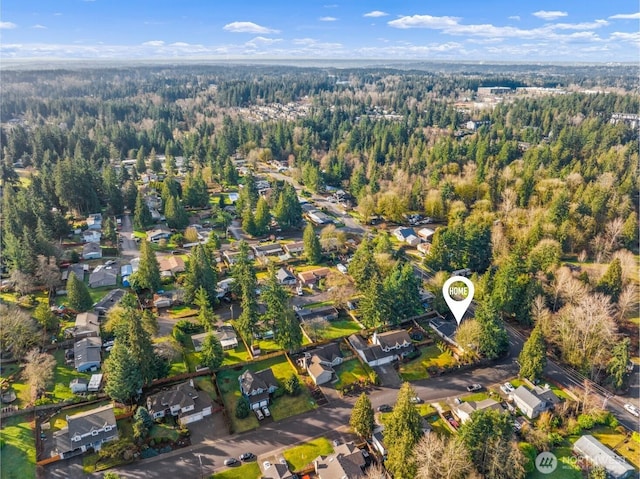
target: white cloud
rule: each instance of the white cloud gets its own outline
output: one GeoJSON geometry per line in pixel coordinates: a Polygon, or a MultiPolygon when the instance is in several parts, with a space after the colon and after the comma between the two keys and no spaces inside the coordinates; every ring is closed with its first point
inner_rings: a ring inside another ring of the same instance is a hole
{"type": "Polygon", "coordinates": [[[36,24],[31,27],[33,29],[47,29],[47,27],[43,25],[39,24],[36,24]]]}
{"type": "Polygon", "coordinates": [[[640,12],[636,13],[624,14],[618,14],[607,17],[610,19],[615,19],[613,20],[620,19],[624,20],[629,19],[640,19],[640,12]]]}
{"type": "Polygon", "coordinates": [[[17,28],[17,25],[15,23],[9,22],[0,22],[0,29],[13,29],[17,28]]]}
{"type": "Polygon", "coordinates": [[[447,27],[452,27],[458,25],[459,18],[446,16],[438,17],[427,15],[414,15],[410,16],[404,16],[388,22],[388,25],[398,29],[421,28],[443,29],[447,27]]]}
{"type": "Polygon", "coordinates": [[[633,43],[637,43],[640,44],[640,32],[613,32],[611,35],[611,39],[618,41],[625,41],[633,43]]]}
{"type": "Polygon", "coordinates": [[[568,16],[568,12],[558,11],[550,11],[541,10],[537,11],[532,14],[533,15],[544,20],[552,21],[553,20],[563,17],[568,16]]]}
{"type": "Polygon", "coordinates": [[[60,16],[64,15],[60,12],[57,12],[52,15],[56,16],[60,16]]]}
{"type": "Polygon", "coordinates": [[[154,40],[150,41],[144,42],[142,44],[143,46],[158,47],[164,46],[165,42],[161,40],[154,40]]]}
{"type": "Polygon", "coordinates": [[[233,22],[224,26],[223,30],[236,33],[247,33],[262,34],[279,33],[279,30],[277,30],[262,26],[252,22],[233,22]]]}
{"type": "Polygon", "coordinates": [[[512,20],[519,21],[521,20],[520,16],[516,15],[512,15],[514,16],[509,16],[508,19],[512,20]]]}
{"type": "Polygon", "coordinates": [[[306,37],[308,38],[303,38],[293,39],[292,43],[296,45],[309,45],[316,44],[317,40],[310,38],[306,37]]]}
{"type": "Polygon", "coordinates": [[[363,14],[363,17],[372,17],[374,18],[388,16],[388,13],[382,11],[376,10],[363,14]]]}
{"type": "Polygon", "coordinates": [[[558,23],[549,25],[549,28],[563,30],[591,30],[595,29],[600,28],[609,24],[610,23],[605,20],[600,19],[593,22],[584,22],[572,24],[570,23],[558,23]]]}
{"type": "Polygon", "coordinates": [[[274,38],[270,38],[259,36],[258,36],[246,42],[245,45],[255,47],[263,46],[262,47],[274,44],[282,41],[282,39],[274,38]]]}
{"type": "Polygon", "coordinates": [[[328,22],[333,22],[339,20],[335,17],[329,16],[319,17],[319,21],[328,22]]]}
{"type": "Polygon", "coordinates": [[[169,44],[169,47],[177,47],[181,48],[186,47],[190,47],[191,45],[191,44],[184,42],[176,42],[169,44]]]}

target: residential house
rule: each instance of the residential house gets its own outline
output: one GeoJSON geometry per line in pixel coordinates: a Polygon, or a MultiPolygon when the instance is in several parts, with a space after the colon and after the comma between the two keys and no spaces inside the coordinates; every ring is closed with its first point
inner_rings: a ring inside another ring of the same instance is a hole
{"type": "Polygon", "coordinates": [[[446,321],[445,319],[438,315],[437,317],[429,321],[429,325],[433,331],[445,341],[454,346],[463,349],[469,345],[460,346],[456,341],[455,338],[457,332],[457,328],[454,322],[450,321],[446,321]]]}
{"type": "Polygon", "coordinates": [[[175,255],[170,255],[168,256],[163,256],[158,258],[159,268],[161,273],[168,272],[172,275],[186,271],[185,263],[182,257],[175,255]]]}
{"type": "Polygon", "coordinates": [[[516,406],[521,410],[524,415],[531,419],[538,417],[543,412],[552,408],[561,401],[559,399],[551,389],[547,388],[535,387],[530,391],[524,386],[520,386],[513,392],[512,397],[516,406]]]}
{"type": "Polygon", "coordinates": [[[100,231],[102,228],[102,217],[101,213],[94,213],[96,214],[91,214],[87,217],[86,222],[87,226],[89,230],[95,230],[100,231]]]}
{"type": "Polygon", "coordinates": [[[505,412],[505,410],[499,402],[489,398],[479,401],[467,401],[457,405],[452,408],[452,412],[459,418],[462,423],[466,422],[470,419],[472,414],[477,411],[490,409],[499,411],[501,413],[505,412]]]}
{"type": "Polygon", "coordinates": [[[170,295],[162,294],[154,294],[153,299],[153,306],[158,309],[163,308],[167,308],[173,305],[173,300],[171,296],[170,295]]]}
{"type": "Polygon", "coordinates": [[[291,272],[284,268],[280,268],[276,273],[276,277],[279,284],[284,285],[289,285],[289,286],[297,284],[297,279],[291,272]]]}
{"type": "Polygon", "coordinates": [[[101,407],[66,417],[67,423],[66,427],[54,433],[54,438],[57,451],[63,459],[74,455],[79,452],[85,452],[89,449],[96,451],[100,450],[102,445],[107,442],[117,440],[119,436],[114,412],[112,404],[101,407]]]}
{"type": "Polygon", "coordinates": [[[329,216],[323,212],[316,210],[311,211],[307,212],[307,217],[313,224],[317,226],[322,225],[333,223],[333,219],[329,216]]]}
{"type": "Polygon", "coordinates": [[[115,286],[117,283],[117,271],[116,267],[100,265],[94,269],[89,278],[89,287],[94,288],[110,286],[115,286]]]}
{"type": "Polygon", "coordinates": [[[205,417],[212,414],[212,402],[209,396],[196,390],[193,383],[193,379],[175,386],[170,389],[164,390],[148,397],[146,402],[149,413],[155,419],[163,418],[170,415],[178,418],[178,422],[184,425],[201,420],[205,417]]]}
{"type": "MultiPolygon", "coordinates": [[[[217,330],[213,332],[220,342],[224,351],[234,349],[238,346],[238,337],[232,325],[224,325],[217,328],[217,330]]],[[[199,353],[202,349],[202,345],[204,340],[209,333],[208,331],[204,333],[196,334],[191,336],[195,351],[199,353]]]]}
{"type": "Polygon", "coordinates": [[[91,242],[95,243],[99,243],[101,239],[102,234],[100,230],[87,229],[89,230],[85,230],[82,234],[82,238],[83,242],[87,243],[91,242]]]}
{"type": "Polygon", "coordinates": [[[409,235],[405,240],[405,241],[408,245],[416,247],[417,246],[422,243],[422,240],[418,237],[415,235],[409,235]]]}
{"type": "Polygon", "coordinates": [[[223,280],[222,280],[217,283],[217,299],[221,299],[232,291],[232,286],[235,281],[235,278],[228,278],[223,280]]]}
{"type": "Polygon", "coordinates": [[[409,227],[399,227],[395,229],[392,232],[398,241],[405,242],[409,236],[416,236],[416,234],[413,228],[409,227]]]}
{"type": "Polygon", "coordinates": [[[363,479],[366,477],[364,470],[366,466],[366,462],[361,450],[352,442],[348,442],[334,447],[334,452],[326,456],[320,456],[314,460],[314,467],[316,475],[319,479],[341,479],[345,478],[354,479],[363,479]]]}
{"type": "Polygon", "coordinates": [[[163,239],[168,240],[171,236],[172,232],[168,229],[163,227],[159,227],[151,230],[146,233],[147,241],[153,243],[157,243],[163,239]]]}
{"type": "Polygon", "coordinates": [[[364,361],[370,366],[379,366],[390,363],[396,359],[396,354],[391,352],[385,352],[380,345],[371,345],[359,335],[354,334],[348,337],[349,342],[363,361],[364,361]]]}
{"type": "Polygon", "coordinates": [[[75,378],[69,383],[69,387],[71,391],[73,394],[77,394],[87,392],[88,388],[88,382],[86,379],[82,378],[75,378]]]}
{"type": "Polygon", "coordinates": [[[75,264],[70,264],[66,269],[62,271],[61,276],[61,281],[67,281],[69,275],[73,272],[78,279],[84,280],[84,273],[87,268],[88,271],[88,266],[81,263],[75,264]]]}
{"type": "Polygon", "coordinates": [[[102,250],[100,244],[94,242],[90,242],[83,245],[82,254],[83,259],[87,260],[94,259],[98,259],[102,258],[102,250]]]}
{"type": "Polygon", "coordinates": [[[417,233],[418,237],[425,241],[430,241],[435,232],[433,229],[424,227],[426,228],[421,228],[417,233]]]}
{"type": "Polygon", "coordinates": [[[282,246],[278,243],[271,243],[267,244],[257,245],[251,246],[254,252],[256,257],[275,256],[282,254],[283,252],[282,246]]]}
{"type": "Polygon", "coordinates": [[[298,241],[300,242],[296,242],[285,244],[283,247],[284,251],[287,253],[291,255],[298,254],[304,252],[304,242],[302,241],[298,241]]]}
{"type": "Polygon", "coordinates": [[[271,369],[269,368],[261,371],[253,372],[248,369],[238,377],[241,393],[248,399],[250,407],[253,410],[263,407],[268,406],[271,394],[278,388],[278,383],[271,369]]]}
{"type": "Polygon", "coordinates": [[[87,391],[90,392],[98,392],[100,389],[102,384],[103,374],[92,374],[88,384],[87,391]]]}
{"type": "Polygon", "coordinates": [[[329,273],[331,269],[324,267],[318,268],[298,273],[298,277],[302,284],[307,285],[315,285],[320,280],[326,277],[329,273]]]}
{"type": "Polygon", "coordinates": [[[99,369],[101,365],[101,349],[102,343],[100,337],[86,337],[75,343],[74,348],[74,363],[75,369],[79,372],[85,372],[99,369]]]}
{"type": "Polygon", "coordinates": [[[394,330],[381,333],[374,333],[372,340],[373,344],[380,345],[384,352],[388,352],[392,351],[399,355],[403,355],[413,350],[412,340],[406,330],[394,330]]]}
{"type": "Polygon", "coordinates": [[[581,456],[593,465],[603,467],[606,471],[608,477],[612,479],[626,479],[636,477],[635,470],[625,459],[618,455],[591,435],[582,435],[574,444],[573,448],[574,452],[581,456]]]}
{"type": "Polygon", "coordinates": [[[91,312],[84,312],[76,315],[75,326],[73,330],[73,335],[76,340],[88,337],[100,337],[100,328],[98,314],[91,312]]]}
{"type": "Polygon", "coordinates": [[[316,385],[320,385],[329,382],[333,379],[335,373],[334,368],[343,362],[343,357],[338,343],[330,343],[305,352],[303,357],[299,361],[300,365],[305,368],[316,385]]]}
{"type": "MultiPolygon", "coordinates": [[[[222,253],[223,258],[227,263],[230,266],[236,263],[238,257],[241,253],[238,251],[233,251],[227,250],[222,253]]],[[[253,261],[254,257],[254,256],[252,252],[248,252],[248,258],[253,261]]]]}
{"type": "Polygon", "coordinates": [[[131,264],[126,264],[121,267],[120,275],[121,274],[122,285],[126,287],[130,287],[130,278],[129,278],[133,273],[133,268],[131,264]]]}
{"type": "Polygon", "coordinates": [[[337,319],[339,315],[337,309],[332,306],[322,306],[315,308],[301,308],[296,311],[296,314],[301,321],[309,321],[319,319],[325,320],[329,321],[337,319]]]}
{"type": "MultiPolygon", "coordinates": [[[[290,471],[286,463],[276,463],[271,464],[271,466],[262,473],[262,479],[290,479],[294,478],[294,474],[290,471]]],[[[296,478],[300,476],[295,475],[296,478]]]]}

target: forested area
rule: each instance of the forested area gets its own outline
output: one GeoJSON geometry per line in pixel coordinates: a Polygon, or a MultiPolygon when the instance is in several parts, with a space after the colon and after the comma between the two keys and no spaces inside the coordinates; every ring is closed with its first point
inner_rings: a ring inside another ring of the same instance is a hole
{"type": "MultiPolygon", "coordinates": [[[[58,241],[68,233],[71,219],[102,210],[113,216],[141,201],[135,184],[147,159],[155,172],[164,169],[155,154],[165,154],[168,176],[160,186],[167,219],[175,229],[186,226],[184,208],[207,205],[207,185],[236,185],[240,180],[231,158],[239,155],[254,164],[279,160],[312,193],[331,185],[352,193],[362,223],[378,215],[390,222],[402,222],[405,214],[417,211],[445,225],[435,233],[426,263],[434,272],[471,268],[480,305],[465,334],[486,336],[495,340],[480,352],[489,357],[501,353],[499,322],[501,317],[540,327],[545,339],[567,363],[596,377],[612,365],[611,347],[617,342],[625,314],[637,299],[633,278],[638,244],[638,129],[626,122],[609,122],[614,113],[638,113],[640,104],[632,73],[626,68],[585,70],[579,67],[534,75],[530,70],[493,73],[371,69],[301,69],[274,67],[191,67],[179,68],[138,68],[3,72],[2,131],[2,260],[16,282],[47,285],[47,264],[61,259],[58,241]],[[473,107],[479,85],[564,87],[563,95],[516,95],[489,108],[473,107]],[[561,262],[574,259],[610,265],[606,273],[597,277],[572,272],[561,262]],[[276,103],[300,113],[257,122],[251,115],[252,109],[276,103]],[[184,157],[188,177],[181,183],[172,177],[175,157],[184,157]],[[124,159],[138,160],[131,173],[117,166],[124,159]],[[21,182],[14,166],[28,167],[31,174],[21,182]],[[481,123],[475,132],[464,127],[470,119],[481,123]]],[[[384,322],[393,311],[409,318],[417,307],[406,292],[417,289],[409,269],[389,263],[390,246],[378,238],[359,249],[363,271],[350,268],[363,299],[368,325],[384,322]]],[[[246,183],[238,205],[246,232],[262,234],[272,213],[282,224],[300,215],[292,187],[277,187],[270,205],[246,183]]],[[[445,278],[435,275],[432,287],[437,292],[445,278]]],[[[149,218],[135,217],[140,226],[148,226],[149,218]]]]}

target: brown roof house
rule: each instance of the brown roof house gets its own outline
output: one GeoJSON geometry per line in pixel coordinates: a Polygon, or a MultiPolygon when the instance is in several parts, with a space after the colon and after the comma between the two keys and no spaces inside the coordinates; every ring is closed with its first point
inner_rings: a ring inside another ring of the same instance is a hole
{"type": "Polygon", "coordinates": [[[194,386],[192,379],[187,382],[179,384],[170,389],[162,391],[147,398],[147,409],[154,419],[162,418],[170,415],[178,417],[178,421],[183,425],[198,421],[212,414],[212,402],[209,396],[205,393],[197,391],[194,386]]]}
{"type": "Polygon", "coordinates": [[[330,272],[329,268],[322,267],[317,269],[302,272],[298,273],[298,277],[302,284],[307,285],[314,285],[321,279],[325,278],[330,272]]]}
{"type": "Polygon", "coordinates": [[[306,368],[310,376],[316,385],[320,385],[329,382],[333,379],[335,373],[334,368],[343,362],[343,357],[339,345],[335,343],[329,343],[329,344],[315,348],[304,353],[304,356],[299,361],[302,367],[306,368]]]}
{"type": "Polygon", "coordinates": [[[334,453],[326,456],[320,456],[314,460],[314,465],[316,474],[319,479],[342,479],[346,478],[353,479],[364,479],[366,476],[364,472],[366,462],[361,450],[355,446],[353,442],[350,442],[334,447],[334,453]]]}
{"type": "Polygon", "coordinates": [[[85,312],[77,314],[73,331],[73,336],[77,339],[81,339],[87,337],[100,337],[100,328],[98,315],[92,312],[85,312]]]}
{"type": "Polygon", "coordinates": [[[91,410],[66,417],[67,423],[66,427],[54,433],[55,446],[62,459],[87,451],[90,447],[99,452],[103,443],[115,440],[119,438],[113,405],[107,405],[102,407],[91,410]]]}
{"type": "Polygon", "coordinates": [[[255,372],[247,370],[238,377],[241,393],[246,397],[252,410],[268,406],[271,394],[278,388],[278,383],[271,369],[269,368],[261,371],[255,372]]]}
{"type": "Polygon", "coordinates": [[[180,256],[172,255],[170,256],[163,256],[158,258],[159,268],[161,273],[168,272],[172,275],[183,272],[186,270],[185,262],[180,256]]]}

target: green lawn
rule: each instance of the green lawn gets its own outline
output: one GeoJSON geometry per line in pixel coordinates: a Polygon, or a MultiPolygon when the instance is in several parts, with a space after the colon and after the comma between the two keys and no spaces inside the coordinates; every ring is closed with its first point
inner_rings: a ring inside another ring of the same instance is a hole
{"type": "Polygon", "coordinates": [[[0,479],[19,479],[36,477],[36,468],[35,463],[36,459],[35,442],[31,420],[27,421],[27,416],[23,415],[2,420],[0,436],[5,445],[0,450],[0,479]]]}
{"type": "Polygon", "coordinates": [[[56,358],[57,364],[55,369],[53,382],[54,384],[53,392],[54,396],[54,401],[62,401],[74,397],[74,395],[69,388],[69,384],[72,379],[79,378],[83,378],[89,380],[92,374],[87,373],[80,373],[71,367],[65,364],[64,350],[60,349],[55,351],[54,356],[56,358]]]}
{"type": "Polygon", "coordinates": [[[336,389],[339,389],[362,380],[369,379],[371,370],[368,366],[364,366],[358,359],[352,359],[344,362],[335,368],[336,374],[338,378],[338,382],[335,385],[336,389]]]}
{"type": "Polygon", "coordinates": [[[261,477],[261,473],[260,468],[257,462],[253,462],[247,463],[239,467],[232,467],[220,473],[214,474],[210,479],[257,479],[261,477]]]}
{"type": "Polygon", "coordinates": [[[170,377],[175,375],[182,374],[188,372],[188,369],[185,363],[185,359],[183,354],[179,354],[177,358],[171,362],[170,368],[168,376],[170,377]]]}
{"type": "Polygon", "coordinates": [[[300,470],[310,463],[320,455],[327,455],[333,453],[333,448],[329,440],[323,437],[321,437],[284,451],[283,455],[292,470],[295,471],[300,470]]]}
{"type": "Polygon", "coordinates": [[[451,355],[446,352],[442,352],[434,345],[420,347],[421,354],[418,358],[414,359],[407,363],[401,363],[399,371],[400,375],[404,381],[414,381],[429,378],[428,368],[433,367],[445,368],[455,365],[455,360],[451,355]]]}
{"type": "Polygon", "coordinates": [[[237,347],[232,350],[226,350],[224,355],[223,366],[234,364],[241,362],[248,361],[251,359],[249,354],[245,346],[243,341],[239,341],[237,347]]]}
{"type": "Polygon", "coordinates": [[[451,430],[444,420],[436,415],[438,419],[434,421],[429,420],[429,423],[433,429],[433,431],[439,435],[443,435],[447,437],[452,435],[451,430]]]}
{"type": "Polygon", "coordinates": [[[196,384],[200,389],[208,394],[212,400],[217,400],[217,395],[213,384],[209,376],[202,377],[196,378],[194,380],[196,384]]]}
{"type": "Polygon", "coordinates": [[[614,449],[616,453],[622,456],[632,465],[637,469],[640,469],[640,456],[638,452],[640,445],[631,441],[625,442],[627,438],[625,434],[621,434],[611,427],[603,426],[596,426],[590,433],[598,440],[611,449],[614,449]]]}
{"type": "Polygon", "coordinates": [[[154,439],[163,438],[169,438],[172,442],[178,439],[179,435],[177,430],[164,423],[157,423],[151,428],[150,432],[149,437],[154,439]]]}
{"type": "Polygon", "coordinates": [[[356,322],[350,319],[346,319],[342,320],[337,320],[328,322],[328,326],[317,333],[318,340],[328,340],[342,338],[358,332],[362,329],[356,322]]]}
{"type": "MultiPolygon", "coordinates": [[[[249,430],[258,426],[258,422],[253,414],[243,419],[235,418],[235,411],[237,402],[241,394],[239,388],[238,378],[247,368],[253,371],[259,371],[267,368],[271,368],[276,378],[281,384],[295,372],[283,354],[273,358],[254,362],[245,367],[224,370],[217,373],[218,388],[223,396],[224,402],[234,427],[234,432],[239,432],[249,430]]],[[[270,410],[274,420],[279,420],[311,410],[318,407],[311,398],[307,389],[302,386],[300,395],[293,397],[285,395],[273,400],[270,406],[270,410]]]]}
{"type": "Polygon", "coordinates": [[[186,305],[182,305],[180,306],[175,306],[168,309],[169,315],[173,318],[177,319],[181,318],[185,318],[195,316],[198,314],[198,310],[190,307],[186,305]]]}
{"type": "Polygon", "coordinates": [[[535,469],[526,476],[527,479],[582,479],[583,476],[580,470],[574,463],[570,447],[559,447],[550,451],[555,454],[559,462],[558,466],[554,472],[550,474],[541,472],[535,469]]]}
{"type": "Polygon", "coordinates": [[[474,401],[477,402],[487,399],[490,397],[489,393],[484,391],[481,391],[476,393],[462,396],[461,399],[466,402],[474,401]]]}

